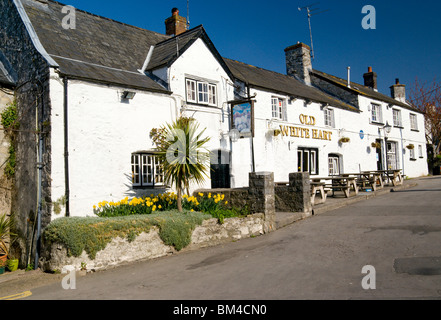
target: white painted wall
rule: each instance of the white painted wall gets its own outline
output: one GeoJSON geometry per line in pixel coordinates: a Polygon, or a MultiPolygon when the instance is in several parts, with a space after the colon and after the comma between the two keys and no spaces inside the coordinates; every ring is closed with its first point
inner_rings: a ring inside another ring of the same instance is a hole
{"type": "MultiPolygon", "coordinates": [[[[200,124],[200,128],[206,130],[204,134],[212,138],[207,145],[207,149],[211,151],[221,149],[230,150],[230,142],[228,135],[230,124],[230,119],[229,106],[227,102],[233,100],[234,96],[233,83],[222,66],[213,55],[202,39],[197,39],[195,43],[182,54],[169,69],[168,74],[171,91],[183,101],[182,115],[195,118],[200,124]],[[186,103],[186,78],[197,80],[204,80],[217,85],[217,98],[218,102],[216,107],[196,105],[190,103],[186,103]]],[[[198,188],[207,188],[211,187],[211,181],[207,178],[205,183],[199,186],[193,185],[190,192],[198,188]]]]}
{"type": "MultiPolygon", "coordinates": [[[[70,189],[70,206],[71,216],[80,216],[93,215],[93,206],[104,200],[111,201],[116,201],[139,194],[141,191],[133,190],[131,179],[131,154],[136,151],[151,150],[154,146],[149,137],[150,130],[174,118],[176,110],[175,100],[168,95],[138,91],[134,99],[123,103],[120,98],[123,89],[71,80],[68,85],[69,99],[69,167],[70,189]]],[[[52,200],[55,201],[65,193],[64,174],[64,159],[63,86],[55,74],[51,76],[52,126],[52,200]]],[[[64,216],[63,212],[58,216],[64,216]]]]}
{"type": "MultiPolygon", "coordinates": [[[[360,96],[360,113],[331,107],[335,116],[335,129],[324,125],[324,113],[320,104],[316,103],[305,105],[304,101],[299,99],[287,105],[288,121],[275,120],[271,123],[271,97],[279,97],[288,101],[289,97],[253,88],[251,92],[251,96],[257,93],[255,105],[255,137],[254,141],[255,149],[256,171],[272,171],[275,175],[275,180],[280,182],[288,181],[289,173],[297,171],[297,151],[299,147],[319,148],[319,176],[328,176],[328,154],[340,154],[342,158],[342,173],[355,173],[368,170],[377,170],[376,150],[370,145],[378,139],[384,139],[384,134],[381,126],[371,123],[370,105],[373,100],[360,96]],[[281,125],[312,129],[332,131],[332,141],[283,136],[271,137],[268,133],[268,128],[279,129],[281,125]],[[309,126],[301,123],[300,118],[301,114],[314,117],[316,121],[315,126],[309,126]],[[340,137],[350,137],[350,143],[339,144],[340,137]],[[363,139],[361,138],[360,131],[364,133],[363,139]]],[[[419,177],[427,174],[427,167],[425,137],[423,131],[415,132],[410,130],[409,110],[393,106],[402,110],[403,129],[393,128],[388,139],[403,147],[411,143],[415,144],[416,161],[409,160],[409,152],[406,148],[403,155],[401,146],[398,152],[399,160],[405,175],[409,177],[419,177]],[[418,144],[423,147],[423,157],[419,159],[418,150],[418,144]]],[[[382,105],[384,123],[393,124],[392,108],[387,109],[387,104],[377,101],[373,101],[382,105]]],[[[243,141],[240,148],[242,155],[234,155],[235,160],[244,163],[249,161],[248,150],[243,141]],[[239,156],[242,160],[236,160],[239,156]]],[[[243,171],[238,180],[242,186],[247,186],[248,173],[243,171]]],[[[418,113],[419,128],[424,128],[424,117],[418,113]]]]}

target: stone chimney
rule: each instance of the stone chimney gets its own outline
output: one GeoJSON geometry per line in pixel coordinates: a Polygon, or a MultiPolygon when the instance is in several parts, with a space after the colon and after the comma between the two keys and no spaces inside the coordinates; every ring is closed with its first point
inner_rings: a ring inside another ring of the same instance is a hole
{"type": "Polygon", "coordinates": [[[175,36],[180,34],[186,31],[187,29],[187,19],[181,16],[179,16],[179,11],[177,8],[173,8],[172,11],[172,16],[165,20],[166,30],[166,34],[171,36],[173,35],[175,36]]]}
{"type": "Polygon", "coordinates": [[[364,79],[364,85],[376,91],[378,91],[377,80],[377,75],[376,73],[372,71],[372,67],[368,67],[368,73],[366,73],[363,75],[364,79]]]}
{"type": "Polygon", "coordinates": [[[312,70],[311,56],[311,52],[310,47],[303,43],[299,43],[285,49],[286,61],[287,75],[294,77],[301,81],[307,85],[311,85],[311,80],[310,73],[312,70]]]}
{"type": "Polygon", "coordinates": [[[396,83],[390,87],[391,91],[391,97],[403,103],[406,103],[406,96],[405,85],[399,83],[399,79],[396,79],[396,83]]]}

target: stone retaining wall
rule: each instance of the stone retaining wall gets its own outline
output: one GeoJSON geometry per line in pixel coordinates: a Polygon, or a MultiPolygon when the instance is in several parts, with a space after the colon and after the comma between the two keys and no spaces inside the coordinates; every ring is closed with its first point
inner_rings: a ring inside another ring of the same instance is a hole
{"type": "MultiPolygon", "coordinates": [[[[92,261],[84,251],[80,257],[69,257],[67,253],[67,249],[64,245],[53,243],[48,250],[47,258],[42,262],[42,269],[47,272],[62,271],[63,267],[70,265],[74,266],[78,271],[82,263],[86,263],[88,271],[104,270],[124,264],[141,260],[152,259],[178,253],[173,247],[165,245],[159,236],[158,228],[152,227],[148,233],[142,233],[133,241],[129,243],[128,239],[123,239],[119,237],[114,239],[108,244],[104,250],[98,252],[95,259],[92,261]]],[[[217,219],[213,219],[205,220],[201,226],[197,226],[193,232],[191,245],[181,251],[187,251],[221,244],[264,234],[264,214],[255,214],[244,218],[231,218],[225,219],[223,224],[219,224],[217,219]]]]}

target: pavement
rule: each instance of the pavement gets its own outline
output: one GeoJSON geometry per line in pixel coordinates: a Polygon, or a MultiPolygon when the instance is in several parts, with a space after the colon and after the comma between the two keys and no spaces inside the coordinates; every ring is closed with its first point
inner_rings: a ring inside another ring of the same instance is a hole
{"type": "MultiPolygon", "coordinates": [[[[345,198],[342,192],[336,192],[336,197],[328,196],[325,203],[314,205],[312,215],[317,215],[343,207],[350,205],[357,202],[366,200],[395,191],[407,189],[415,187],[418,185],[418,179],[424,179],[422,178],[417,179],[412,179],[404,180],[402,185],[397,186],[387,185],[382,189],[375,191],[368,192],[360,191],[357,196],[352,196],[349,198],[345,198]]],[[[276,212],[276,225],[277,229],[282,228],[305,218],[302,213],[282,212],[276,212]]]]}
{"type": "MultiPolygon", "coordinates": [[[[49,274],[38,269],[29,271],[19,270],[13,272],[5,271],[5,273],[0,275],[0,300],[14,300],[24,298],[31,295],[33,289],[59,282],[61,284],[62,280],[65,275],[61,274],[49,274]]],[[[360,201],[366,200],[395,191],[412,188],[418,185],[418,180],[423,178],[413,179],[405,180],[402,186],[385,186],[385,188],[374,192],[361,192],[356,196],[348,198],[336,196],[337,197],[328,197],[325,203],[317,205],[313,207],[313,215],[318,215],[322,213],[338,209],[360,201]]],[[[302,213],[282,212],[276,212],[276,223],[277,229],[283,228],[296,222],[305,219],[302,213]]]]}

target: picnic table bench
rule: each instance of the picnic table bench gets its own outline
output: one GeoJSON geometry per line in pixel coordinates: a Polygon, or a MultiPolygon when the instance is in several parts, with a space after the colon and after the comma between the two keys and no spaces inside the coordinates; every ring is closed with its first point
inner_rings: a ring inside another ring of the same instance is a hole
{"type": "Polygon", "coordinates": [[[352,176],[356,178],[357,185],[358,185],[360,189],[365,190],[369,188],[370,188],[374,191],[385,186],[384,185],[382,178],[382,174],[378,172],[372,171],[363,171],[365,172],[355,173],[343,174],[341,175],[345,177],[348,176],[352,176]]]}
{"type": "Polygon", "coordinates": [[[323,182],[320,180],[324,180],[324,191],[332,191],[332,195],[335,196],[335,191],[343,191],[345,197],[349,198],[351,194],[351,190],[355,191],[355,195],[357,195],[359,190],[356,181],[356,177],[346,176],[334,176],[330,177],[318,178],[313,178],[311,182],[323,182]]]}
{"type": "Polygon", "coordinates": [[[401,173],[401,169],[393,169],[391,170],[382,170],[376,171],[382,174],[384,180],[386,180],[392,182],[393,186],[403,185],[403,178],[401,173]]]}
{"type": "Polygon", "coordinates": [[[311,204],[314,206],[316,204],[324,203],[326,201],[327,197],[327,191],[325,191],[325,185],[327,185],[323,182],[317,182],[313,181],[310,183],[311,187],[311,204]],[[320,196],[320,200],[318,201],[316,201],[316,197],[318,193],[320,196]]]}

